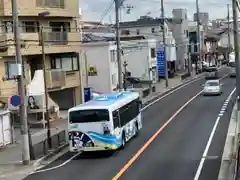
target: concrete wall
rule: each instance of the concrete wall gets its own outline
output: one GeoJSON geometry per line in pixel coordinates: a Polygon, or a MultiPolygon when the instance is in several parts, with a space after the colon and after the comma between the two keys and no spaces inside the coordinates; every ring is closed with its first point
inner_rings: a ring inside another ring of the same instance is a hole
{"type": "Polygon", "coordinates": [[[177,59],[176,66],[177,64],[177,69],[182,70],[184,69],[185,59],[187,57],[188,47],[188,27],[187,10],[185,9],[173,9],[172,14],[173,14],[173,18],[180,18],[182,19],[182,23],[180,24],[174,24],[173,27],[173,36],[175,39],[176,44],[177,48],[176,51],[177,59]]]}

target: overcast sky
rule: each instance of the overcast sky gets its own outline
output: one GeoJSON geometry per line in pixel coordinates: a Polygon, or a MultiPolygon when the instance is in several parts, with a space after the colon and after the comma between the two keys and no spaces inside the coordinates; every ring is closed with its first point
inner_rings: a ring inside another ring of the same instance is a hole
{"type": "MultiPolygon", "coordinates": [[[[123,9],[121,17],[122,21],[134,20],[138,18],[143,15],[149,15],[153,17],[160,17],[160,0],[125,0],[124,3],[125,6],[129,5],[133,7],[130,14],[126,14],[126,9],[123,9]]],[[[101,17],[106,9],[110,6],[112,0],[80,0],[80,6],[82,13],[83,20],[87,20],[100,21],[101,17]]],[[[209,12],[210,19],[223,18],[227,17],[227,4],[232,2],[230,0],[199,0],[200,12],[209,12]]],[[[195,0],[164,0],[164,3],[166,16],[171,17],[172,15],[172,9],[176,8],[180,8],[187,9],[189,19],[192,20],[193,14],[196,10],[195,0]]],[[[114,6],[112,6],[109,11],[103,19],[104,22],[114,21],[114,6]]],[[[230,7],[231,8],[231,3],[230,7]]]]}

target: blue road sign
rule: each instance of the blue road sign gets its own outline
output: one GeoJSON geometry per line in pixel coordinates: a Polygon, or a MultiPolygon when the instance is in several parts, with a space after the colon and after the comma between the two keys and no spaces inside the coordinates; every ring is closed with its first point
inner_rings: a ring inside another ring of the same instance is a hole
{"type": "Polygon", "coordinates": [[[165,77],[165,61],[164,56],[165,58],[164,48],[159,48],[157,52],[157,61],[158,75],[160,77],[165,77]]]}
{"type": "Polygon", "coordinates": [[[92,96],[92,92],[91,88],[84,88],[84,96],[85,102],[90,101],[92,96]]]}
{"type": "Polygon", "coordinates": [[[22,101],[21,97],[17,95],[13,95],[12,97],[11,95],[10,102],[11,105],[17,107],[15,106],[19,106],[22,102],[22,101]]]}

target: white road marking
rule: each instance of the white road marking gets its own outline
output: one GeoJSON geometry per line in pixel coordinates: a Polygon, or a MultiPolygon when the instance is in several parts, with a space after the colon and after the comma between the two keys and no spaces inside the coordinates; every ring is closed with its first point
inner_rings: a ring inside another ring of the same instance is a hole
{"type": "MultiPolygon", "coordinates": [[[[194,180],[198,180],[200,176],[204,163],[206,159],[205,157],[206,157],[210,147],[212,141],[218,125],[219,123],[219,121],[221,117],[224,114],[220,113],[219,114],[216,120],[211,133],[206,146],[204,152],[202,156],[202,158],[198,167],[197,171],[195,175],[194,180]]],[[[229,95],[227,99],[229,101],[231,98],[236,89],[235,87],[232,92],[229,95]]]]}
{"type": "Polygon", "coordinates": [[[32,174],[39,173],[49,171],[60,168],[60,167],[64,166],[70,162],[75,158],[81,154],[83,152],[80,152],[76,154],[61,164],[60,165],[49,168],[36,171],[30,174],[32,174]]]}
{"type": "MultiPolygon", "coordinates": [[[[142,111],[146,110],[149,107],[156,103],[162,99],[184,87],[188,85],[193,83],[194,82],[198,81],[204,78],[204,75],[203,77],[199,77],[182,85],[181,85],[175,89],[155,100],[147,105],[143,108],[142,107],[142,111]]],[[[36,171],[31,174],[44,172],[56,169],[64,166],[70,162],[76,157],[80,155],[83,152],[80,152],[76,154],[69,159],[67,160],[61,164],[60,165],[49,168],[48,169],[38,170],[36,171]]],[[[220,79],[220,80],[223,79],[228,76],[228,75],[229,74],[225,75],[221,78],[220,79]]],[[[200,92],[202,92],[201,90],[200,92]]]]}

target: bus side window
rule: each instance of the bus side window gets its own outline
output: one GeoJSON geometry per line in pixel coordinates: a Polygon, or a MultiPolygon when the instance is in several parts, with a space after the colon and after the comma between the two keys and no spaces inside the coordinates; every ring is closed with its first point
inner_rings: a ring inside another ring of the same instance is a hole
{"type": "Polygon", "coordinates": [[[114,129],[118,127],[120,127],[120,122],[119,115],[119,111],[117,110],[115,110],[112,115],[113,115],[113,121],[114,129]]]}

